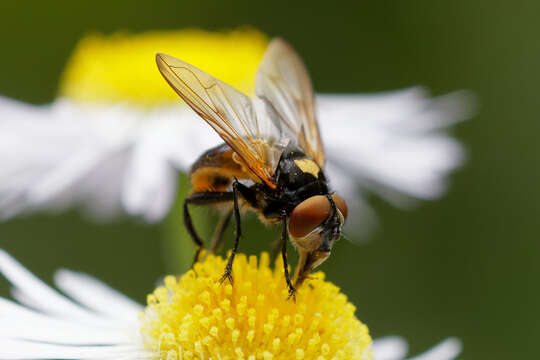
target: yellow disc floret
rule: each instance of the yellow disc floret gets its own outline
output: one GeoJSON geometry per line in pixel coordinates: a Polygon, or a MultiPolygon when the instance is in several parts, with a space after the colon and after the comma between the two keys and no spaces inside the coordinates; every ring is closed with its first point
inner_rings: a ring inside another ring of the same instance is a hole
{"type": "Polygon", "coordinates": [[[118,33],[110,36],[94,34],[84,37],[78,44],[65,70],[60,85],[60,96],[64,96],[80,102],[125,102],[136,105],[149,106],[180,101],[177,95],[165,82],[159,72],[155,63],[155,54],[159,52],[168,54],[190,63],[248,94],[253,93],[255,73],[269,40],[264,34],[249,28],[227,32],[210,32],[199,30],[158,31],[136,34],[118,33]]]}
{"type": "Polygon", "coordinates": [[[165,278],[165,285],[157,288],[148,298],[148,306],[141,314],[141,331],[145,344],[159,359],[176,360],[200,359],[229,360],[237,359],[254,360],[258,359],[337,360],[372,359],[370,348],[371,340],[367,327],[354,316],[355,308],[334,284],[324,281],[324,273],[317,272],[299,288],[296,295],[296,301],[288,300],[288,293],[280,263],[276,264],[276,271],[269,268],[269,254],[262,253],[259,263],[254,255],[248,259],[244,254],[237,255],[233,268],[234,286],[227,283],[220,284],[219,280],[225,268],[226,259],[209,254],[204,262],[195,264],[194,268],[181,277],[169,276],[165,278]]]}

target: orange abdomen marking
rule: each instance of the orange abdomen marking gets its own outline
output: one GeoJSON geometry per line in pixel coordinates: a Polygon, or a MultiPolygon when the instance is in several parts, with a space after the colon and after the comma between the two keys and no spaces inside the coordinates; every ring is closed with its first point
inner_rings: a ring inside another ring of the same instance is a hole
{"type": "Polygon", "coordinates": [[[226,191],[230,186],[234,177],[240,179],[244,179],[249,177],[241,165],[233,159],[233,151],[226,143],[214,148],[213,148],[202,154],[199,158],[193,165],[190,172],[190,178],[194,192],[222,191],[226,191]]]}

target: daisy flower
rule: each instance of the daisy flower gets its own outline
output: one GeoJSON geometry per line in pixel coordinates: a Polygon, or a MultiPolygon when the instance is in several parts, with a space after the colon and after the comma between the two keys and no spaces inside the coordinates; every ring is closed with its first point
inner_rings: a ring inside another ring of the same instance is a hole
{"type": "MultiPolygon", "coordinates": [[[[372,359],[381,360],[404,359],[407,352],[407,344],[400,337],[388,337],[372,341],[367,326],[355,317],[355,308],[337,286],[324,280],[324,274],[318,272],[297,292],[296,303],[287,299],[287,291],[282,271],[270,270],[268,255],[263,253],[259,259],[253,256],[238,255],[234,268],[236,282],[234,286],[218,284],[226,259],[211,255],[181,277],[166,276],[163,284],[148,295],[146,308],[86,274],[63,270],[57,272],[53,280],[61,293],[42,282],[6,253],[0,249],[0,271],[13,286],[12,293],[17,302],[0,297],[0,359],[133,359],[200,360],[311,359],[315,360],[334,359],[372,359]]],[[[460,341],[450,338],[413,359],[438,360],[454,359],[461,351],[460,341]]]]}
{"type": "MultiPolygon", "coordinates": [[[[244,29],[223,33],[214,33],[197,30],[150,32],[141,34],[89,35],[81,40],[68,63],[60,82],[58,98],[48,105],[33,105],[0,96],[0,218],[4,219],[38,210],[59,210],[80,205],[96,217],[107,219],[122,213],[141,217],[150,222],[160,221],[168,212],[176,196],[178,172],[187,172],[192,162],[207,149],[221,142],[220,138],[177,97],[160,76],[154,62],[155,52],[163,52],[180,57],[248,94],[254,94],[254,76],[269,39],[255,30],[244,29]]],[[[462,146],[445,132],[448,127],[468,117],[467,95],[460,91],[431,99],[421,87],[371,95],[351,94],[320,94],[316,96],[317,109],[327,160],[329,177],[353,208],[364,211],[364,220],[369,218],[369,208],[362,198],[365,193],[374,192],[395,205],[405,204],[407,199],[435,199],[445,192],[447,174],[463,162],[462,146]]]]}

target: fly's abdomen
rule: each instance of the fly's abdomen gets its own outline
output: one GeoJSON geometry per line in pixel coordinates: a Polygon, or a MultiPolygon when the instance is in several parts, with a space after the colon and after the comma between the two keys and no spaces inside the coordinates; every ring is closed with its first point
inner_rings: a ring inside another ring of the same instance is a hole
{"type": "Polygon", "coordinates": [[[230,187],[233,178],[245,178],[245,172],[241,166],[233,158],[233,151],[227,144],[223,144],[211,149],[201,155],[191,168],[190,177],[194,192],[225,191],[230,187]]]}

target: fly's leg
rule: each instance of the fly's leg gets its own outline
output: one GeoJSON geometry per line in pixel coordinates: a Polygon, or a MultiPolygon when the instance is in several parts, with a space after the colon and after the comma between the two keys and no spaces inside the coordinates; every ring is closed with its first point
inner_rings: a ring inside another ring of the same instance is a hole
{"type": "Polygon", "coordinates": [[[236,178],[232,184],[233,190],[233,209],[235,218],[236,226],[235,242],[227,263],[226,267],[225,272],[221,278],[220,282],[222,283],[227,279],[231,285],[233,284],[232,267],[234,260],[235,255],[239,244],[239,240],[241,236],[241,224],[239,207],[238,200],[239,191],[239,187],[244,185],[240,184],[236,178]]]}
{"type": "Polygon", "coordinates": [[[225,231],[229,223],[232,216],[233,210],[229,208],[226,213],[222,215],[211,240],[210,251],[214,253],[218,252],[220,248],[223,241],[225,231]]]}
{"type": "Polygon", "coordinates": [[[188,198],[186,198],[184,202],[183,209],[183,214],[184,224],[189,235],[196,246],[196,250],[192,266],[198,261],[200,253],[204,247],[204,245],[201,239],[198,235],[193,225],[192,219],[188,209],[188,198]]]}
{"type": "Polygon", "coordinates": [[[283,223],[281,239],[281,253],[283,262],[285,278],[287,285],[289,289],[289,294],[288,299],[293,299],[293,301],[297,301],[295,296],[296,290],[292,284],[290,278],[287,259],[287,245],[288,237],[287,222],[287,218],[286,213],[282,214],[283,219],[283,223]]]}
{"type": "Polygon", "coordinates": [[[185,199],[183,207],[183,216],[186,229],[192,240],[197,247],[193,264],[199,260],[199,256],[204,247],[204,243],[203,242],[195,230],[188,207],[189,204],[202,205],[208,205],[233,201],[233,192],[201,192],[192,194],[185,199]]]}

